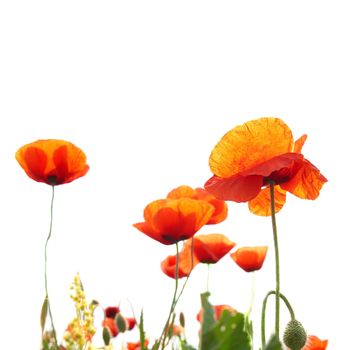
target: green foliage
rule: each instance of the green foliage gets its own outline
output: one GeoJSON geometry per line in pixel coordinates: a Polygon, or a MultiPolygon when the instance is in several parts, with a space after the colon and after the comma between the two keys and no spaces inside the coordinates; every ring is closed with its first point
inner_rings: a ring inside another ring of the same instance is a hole
{"type": "Polygon", "coordinates": [[[143,310],[141,310],[140,320],[139,324],[140,342],[141,346],[141,350],[147,350],[146,346],[145,345],[145,338],[144,323],[143,314],[143,310]]]}
{"type": "Polygon", "coordinates": [[[41,325],[42,333],[44,333],[44,330],[47,316],[48,312],[48,297],[46,296],[42,305],[41,311],[40,320],[41,325]]]}
{"type": "Polygon", "coordinates": [[[203,293],[201,296],[202,308],[203,312],[202,317],[202,326],[200,334],[199,350],[252,350],[252,342],[249,334],[250,330],[245,328],[246,321],[244,315],[240,313],[233,315],[226,311],[223,312],[220,320],[216,321],[214,317],[214,313],[212,305],[208,302],[209,293],[203,293]]]}
{"type": "Polygon", "coordinates": [[[279,341],[275,335],[272,335],[265,349],[266,350],[283,350],[281,342],[279,341]]]}
{"type": "Polygon", "coordinates": [[[104,326],[102,335],[103,337],[104,343],[105,345],[109,345],[111,338],[109,330],[105,327],[104,326]]]}

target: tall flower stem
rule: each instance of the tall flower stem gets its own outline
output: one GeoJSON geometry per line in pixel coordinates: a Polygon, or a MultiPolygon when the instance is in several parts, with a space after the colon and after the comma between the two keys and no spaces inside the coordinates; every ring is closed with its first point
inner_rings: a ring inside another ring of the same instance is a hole
{"type": "Polygon", "coordinates": [[[211,264],[207,263],[207,276],[206,287],[206,291],[209,292],[209,283],[210,269],[210,265],[211,264]]]}
{"type": "Polygon", "coordinates": [[[278,341],[279,339],[279,332],[280,300],[280,277],[279,254],[277,230],[275,212],[275,208],[274,185],[274,181],[271,180],[269,183],[270,191],[271,214],[274,243],[275,257],[276,284],[275,291],[276,296],[275,301],[275,334],[278,341]]]}
{"type": "Polygon", "coordinates": [[[52,185],[52,193],[50,211],[50,219],[49,232],[46,240],[45,247],[45,274],[44,278],[45,280],[45,289],[48,308],[48,311],[51,323],[56,348],[58,349],[58,345],[55,328],[54,325],[50,301],[48,293],[48,289],[47,268],[47,249],[48,243],[51,237],[52,232],[53,214],[54,193],[54,185],[52,185]]]}
{"type": "Polygon", "coordinates": [[[168,317],[165,325],[160,338],[158,342],[158,346],[155,348],[158,349],[160,344],[161,345],[161,349],[163,350],[165,346],[165,343],[167,336],[168,329],[171,317],[174,311],[176,304],[178,300],[177,295],[178,288],[179,270],[178,262],[179,258],[179,252],[178,241],[176,244],[176,257],[175,278],[175,288],[171,305],[168,317]]]}

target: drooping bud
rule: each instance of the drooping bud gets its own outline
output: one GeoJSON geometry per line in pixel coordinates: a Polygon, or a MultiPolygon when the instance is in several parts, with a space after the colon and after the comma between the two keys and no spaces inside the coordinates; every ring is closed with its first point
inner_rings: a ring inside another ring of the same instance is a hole
{"type": "Polygon", "coordinates": [[[299,350],[303,348],[305,346],[307,338],[307,334],[304,328],[300,322],[294,319],[294,320],[289,321],[286,327],[283,338],[284,344],[291,350],[299,350]]]}

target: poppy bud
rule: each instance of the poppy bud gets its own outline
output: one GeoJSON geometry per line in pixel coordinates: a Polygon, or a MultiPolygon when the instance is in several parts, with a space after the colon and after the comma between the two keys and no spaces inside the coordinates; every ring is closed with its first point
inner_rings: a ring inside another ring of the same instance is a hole
{"type": "Polygon", "coordinates": [[[116,316],[115,321],[117,328],[121,333],[125,332],[127,328],[126,320],[124,318],[119,312],[116,316]]]}
{"type": "Polygon", "coordinates": [[[306,332],[304,328],[300,322],[294,319],[290,321],[289,321],[286,327],[283,337],[284,344],[290,349],[293,350],[300,350],[305,346],[307,338],[307,336],[306,332]]]}

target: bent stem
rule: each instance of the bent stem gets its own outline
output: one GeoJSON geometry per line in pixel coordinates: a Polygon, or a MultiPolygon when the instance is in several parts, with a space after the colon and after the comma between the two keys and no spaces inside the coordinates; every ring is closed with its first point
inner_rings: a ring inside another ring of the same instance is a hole
{"type": "Polygon", "coordinates": [[[274,243],[275,257],[276,279],[276,286],[275,291],[276,295],[275,302],[275,334],[278,341],[279,339],[279,327],[280,305],[280,277],[279,254],[278,243],[277,230],[275,213],[275,209],[274,186],[274,181],[269,181],[270,191],[271,215],[274,243]]]}
{"type": "Polygon", "coordinates": [[[48,291],[47,269],[47,249],[48,243],[51,237],[52,230],[53,216],[53,212],[54,192],[54,185],[52,185],[52,194],[50,212],[50,221],[48,237],[47,237],[45,245],[45,289],[49,315],[53,333],[56,347],[58,350],[58,344],[53,319],[48,291]]]}
{"type": "MultiPolygon", "coordinates": [[[[262,350],[265,350],[266,345],[265,328],[265,323],[266,307],[267,301],[269,296],[277,293],[275,291],[272,291],[268,292],[265,298],[264,298],[262,310],[261,325],[261,332],[262,346],[262,350]]],[[[284,302],[289,311],[292,320],[295,320],[295,314],[291,305],[286,297],[281,293],[280,292],[280,297],[284,302]]]]}
{"type": "Polygon", "coordinates": [[[170,310],[169,313],[166,323],[159,340],[158,344],[159,345],[155,348],[158,349],[160,344],[161,344],[161,349],[164,349],[169,325],[171,317],[174,311],[178,298],[176,298],[177,294],[178,287],[179,263],[178,264],[179,256],[179,252],[178,241],[176,244],[176,258],[175,279],[175,288],[173,297],[170,310]]]}

